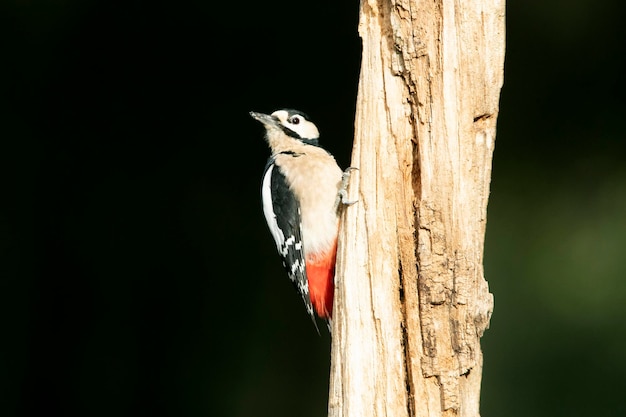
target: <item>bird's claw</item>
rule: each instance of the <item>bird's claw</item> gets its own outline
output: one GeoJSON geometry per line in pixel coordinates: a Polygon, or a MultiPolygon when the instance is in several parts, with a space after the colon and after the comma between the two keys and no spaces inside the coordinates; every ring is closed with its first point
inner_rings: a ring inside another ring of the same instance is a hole
{"type": "Polygon", "coordinates": [[[358,203],[358,199],[354,200],[348,200],[348,195],[347,191],[349,180],[351,175],[351,171],[359,169],[355,167],[348,167],[343,173],[341,183],[340,189],[339,189],[335,206],[337,209],[341,203],[345,206],[354,205],[357,201],[358,203]]]}

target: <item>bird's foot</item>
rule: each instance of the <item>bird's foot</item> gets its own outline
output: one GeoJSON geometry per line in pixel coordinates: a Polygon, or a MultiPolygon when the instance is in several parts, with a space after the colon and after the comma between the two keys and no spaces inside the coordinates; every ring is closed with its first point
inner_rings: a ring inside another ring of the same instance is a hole
{"type": "Polygon", "coordinates": [[[347,206],[355,204],[359,199],[353,200],[348,200],[348,195],[347,190],[352,170],[359,170],[355,167],[348,167],[343,173],[340,187],[338,192],[336,201],[335,208],[338,209],[340,204],[347,206]]]}

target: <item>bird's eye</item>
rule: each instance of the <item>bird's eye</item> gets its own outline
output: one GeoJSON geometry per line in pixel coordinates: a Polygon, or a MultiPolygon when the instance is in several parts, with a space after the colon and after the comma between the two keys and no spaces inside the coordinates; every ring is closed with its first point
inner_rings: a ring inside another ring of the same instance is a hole
{"type": "Polygon", "coordinates": [[[298,124],[300,123],[300,119],[298,116],[294,116],[288,120],[292,124],[298,124]]]}

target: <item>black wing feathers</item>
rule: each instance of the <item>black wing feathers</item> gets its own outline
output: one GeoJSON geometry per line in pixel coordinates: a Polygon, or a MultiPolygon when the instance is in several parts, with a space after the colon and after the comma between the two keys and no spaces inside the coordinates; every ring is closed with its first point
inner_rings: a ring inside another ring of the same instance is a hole
{"type": "Polygon", "coordinates": [[[275,213],[277,225],[284,235],[284,241],[279,250],[285,269],[290,279],[302,297],[308,313],[313,317],[313,307],[310,299],[306,271],[301,232],[301,219],[300,208],[298,202],[290,188],[283,173],[278,165],[274,165],[271,177],[271,190],[273,211],[275,213]]]}

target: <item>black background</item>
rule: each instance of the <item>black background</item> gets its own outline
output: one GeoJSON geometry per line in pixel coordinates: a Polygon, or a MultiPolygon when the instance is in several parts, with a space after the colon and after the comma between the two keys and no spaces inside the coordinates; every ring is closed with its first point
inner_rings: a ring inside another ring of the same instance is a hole
{"type": "MultiPolygon", "coordinates": [[[[4,2],[0,7],[0,161],[2,193],[0,212],[0,415],[9,416],[320,416],[326,413],[329,335],[317,335],[284,273],[262,216],[259,194],[260,176],[268,153],[261,126],[248,117],[249,110],[268,112],[287,106],[309,112],[321,130],[323,143],[345,168],[349,163],[360,55],[357,1],[275,2],[115,2],[66,0],[53,2],[4,2]]],[[[492,325],[483,340],[485,363],[481,409],[484,416],[609,416],[626,414],[623,376],[626,371],[626,239],[625,94],[626,52],[621,1],[509,1],[507,12],[507,62],[496,144],[485,257],[486,274],[496,301],[492,325]]]]}

